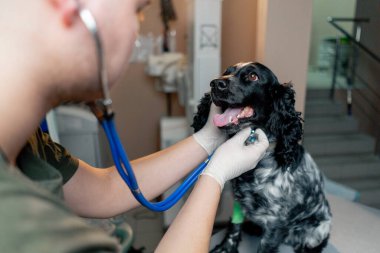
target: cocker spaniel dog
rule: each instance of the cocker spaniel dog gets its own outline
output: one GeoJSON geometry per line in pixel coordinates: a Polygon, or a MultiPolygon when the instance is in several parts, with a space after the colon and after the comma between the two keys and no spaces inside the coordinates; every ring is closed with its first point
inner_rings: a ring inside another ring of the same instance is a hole
{"type": "MultiPolygon", "coordinates": [[[[212,118],[215,124],[230,137],[240,130],[247,127],[263,129],[269,139],[270,145],[264,157],[255,168],[231,181],[235,200],[241,205],[246,220],[253,222],[261,228],[262,234],[257,253],[271,253],[278,252],[279,245],[283,243],[292,246],[296,253],[312,253],[322,252],[328,241],[331,224],[331,212],[324,193],[323,177],[316,164],[300,143],[303,134],[301,114],[295,110],[295,93],[290,83],[280,84],[277,78],[270,69],[259,63],[250,62],[237,64],[228,68],[221,77],[214,80],[210,83],[211,91],[202,98],[195,115],[192,126],[196,132],[203,127],[207,120],[211,102],[222,108],[223,113],[212,118]]],[[[238,246],[241,239],[242,225],[230,222],[226,235],[222,243],[215,247],[211,252],[238,252],[238,246]]]]}

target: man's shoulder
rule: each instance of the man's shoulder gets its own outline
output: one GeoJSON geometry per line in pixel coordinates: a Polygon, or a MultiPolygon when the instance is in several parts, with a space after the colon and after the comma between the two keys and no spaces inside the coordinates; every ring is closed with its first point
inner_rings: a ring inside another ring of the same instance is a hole
{"type": "Polygon", "coordinates": [[[0,159],[0,197],[1,201],[0,210],[0,244],[3,252],[46,252],[52,253],[57,252],[89,252],[85,249],[95,249],[91,252],[117,252],[117,244],[115,239],[109,236],[102,231],[91,227],[82,219],[73,214],[58,197],[39,187],[33,182],[27,178],[15,167],[0,159]]]}

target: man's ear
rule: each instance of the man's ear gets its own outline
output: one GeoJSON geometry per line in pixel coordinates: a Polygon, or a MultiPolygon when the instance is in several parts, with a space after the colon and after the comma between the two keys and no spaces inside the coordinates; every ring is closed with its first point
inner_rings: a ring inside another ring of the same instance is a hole
{"type": "Polygon", "coordinates": [[[65,26],[71,26],[75,17],[77,16],[79,10],[79,6],[77,0],[49,0],[57,11],[60,16],[60,18],[65,26]]]}

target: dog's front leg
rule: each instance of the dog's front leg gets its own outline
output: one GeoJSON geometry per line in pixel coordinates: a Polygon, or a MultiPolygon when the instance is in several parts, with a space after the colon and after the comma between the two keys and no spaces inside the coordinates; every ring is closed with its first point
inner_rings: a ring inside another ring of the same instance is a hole
{"type": "Polygon", "coordinates": [[[241,240],[242,225],[244,220],[244,214],[239,203],[235,199],[234,204],[233,214],[228,226],[226,234],[224,238],[220,244],[216,246],[213,250],[210,251],[210,253],[237,253],[238,251],[238,247],[241,240]]]}
{"type": "Polygon", "coordinates": [[[231,222],[230,222],[227,229],[227,232],[224,238],[221,243],[216,246],[209,252],[212,253],[238,253],[238,246],[241,240],[241,230],[242,224],[235,224],[231,222]]]}
{"type": "Polygon", "coordinates": [[[257,253],[277,253],[280,245],[283,242],[287,235],[287,231],[286,229],[278,228],[279,227],[275,228],[274,227],[273,225],[272,228],[266,228],[266,229],[260,242],[257,253]]]}

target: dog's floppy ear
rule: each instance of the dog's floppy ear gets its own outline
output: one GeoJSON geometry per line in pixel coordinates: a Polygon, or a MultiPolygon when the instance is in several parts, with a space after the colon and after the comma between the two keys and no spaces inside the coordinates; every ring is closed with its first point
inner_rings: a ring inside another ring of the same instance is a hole
{"type": "Polygon", "coordinates": [[[197,111],[194,116],[193,119],[193,124],[190,126],[193,127],[195,133],[196,132],[198,131],[206,124],[210,110],[211,104],[212,102],[210,93],[205,93],[204,97],[201,98],[200,103],[197,107],[197,111]]]}
{"type": "Polygon", "coordinates": [[[278,84],[272,86],[270,91],[273,101],[273,111],[270,116],[266,128],[276,136],[277,142],[275,150],[275,156],[277,161],[281,167],[285,168],[296,166],[300,158],[302,147],[297,143],[301,140],[303,132],[302,125],[301,113],[295,110],[295,92],[292,88],[292,83],[286,83],[282,85],[278,84]]]}

